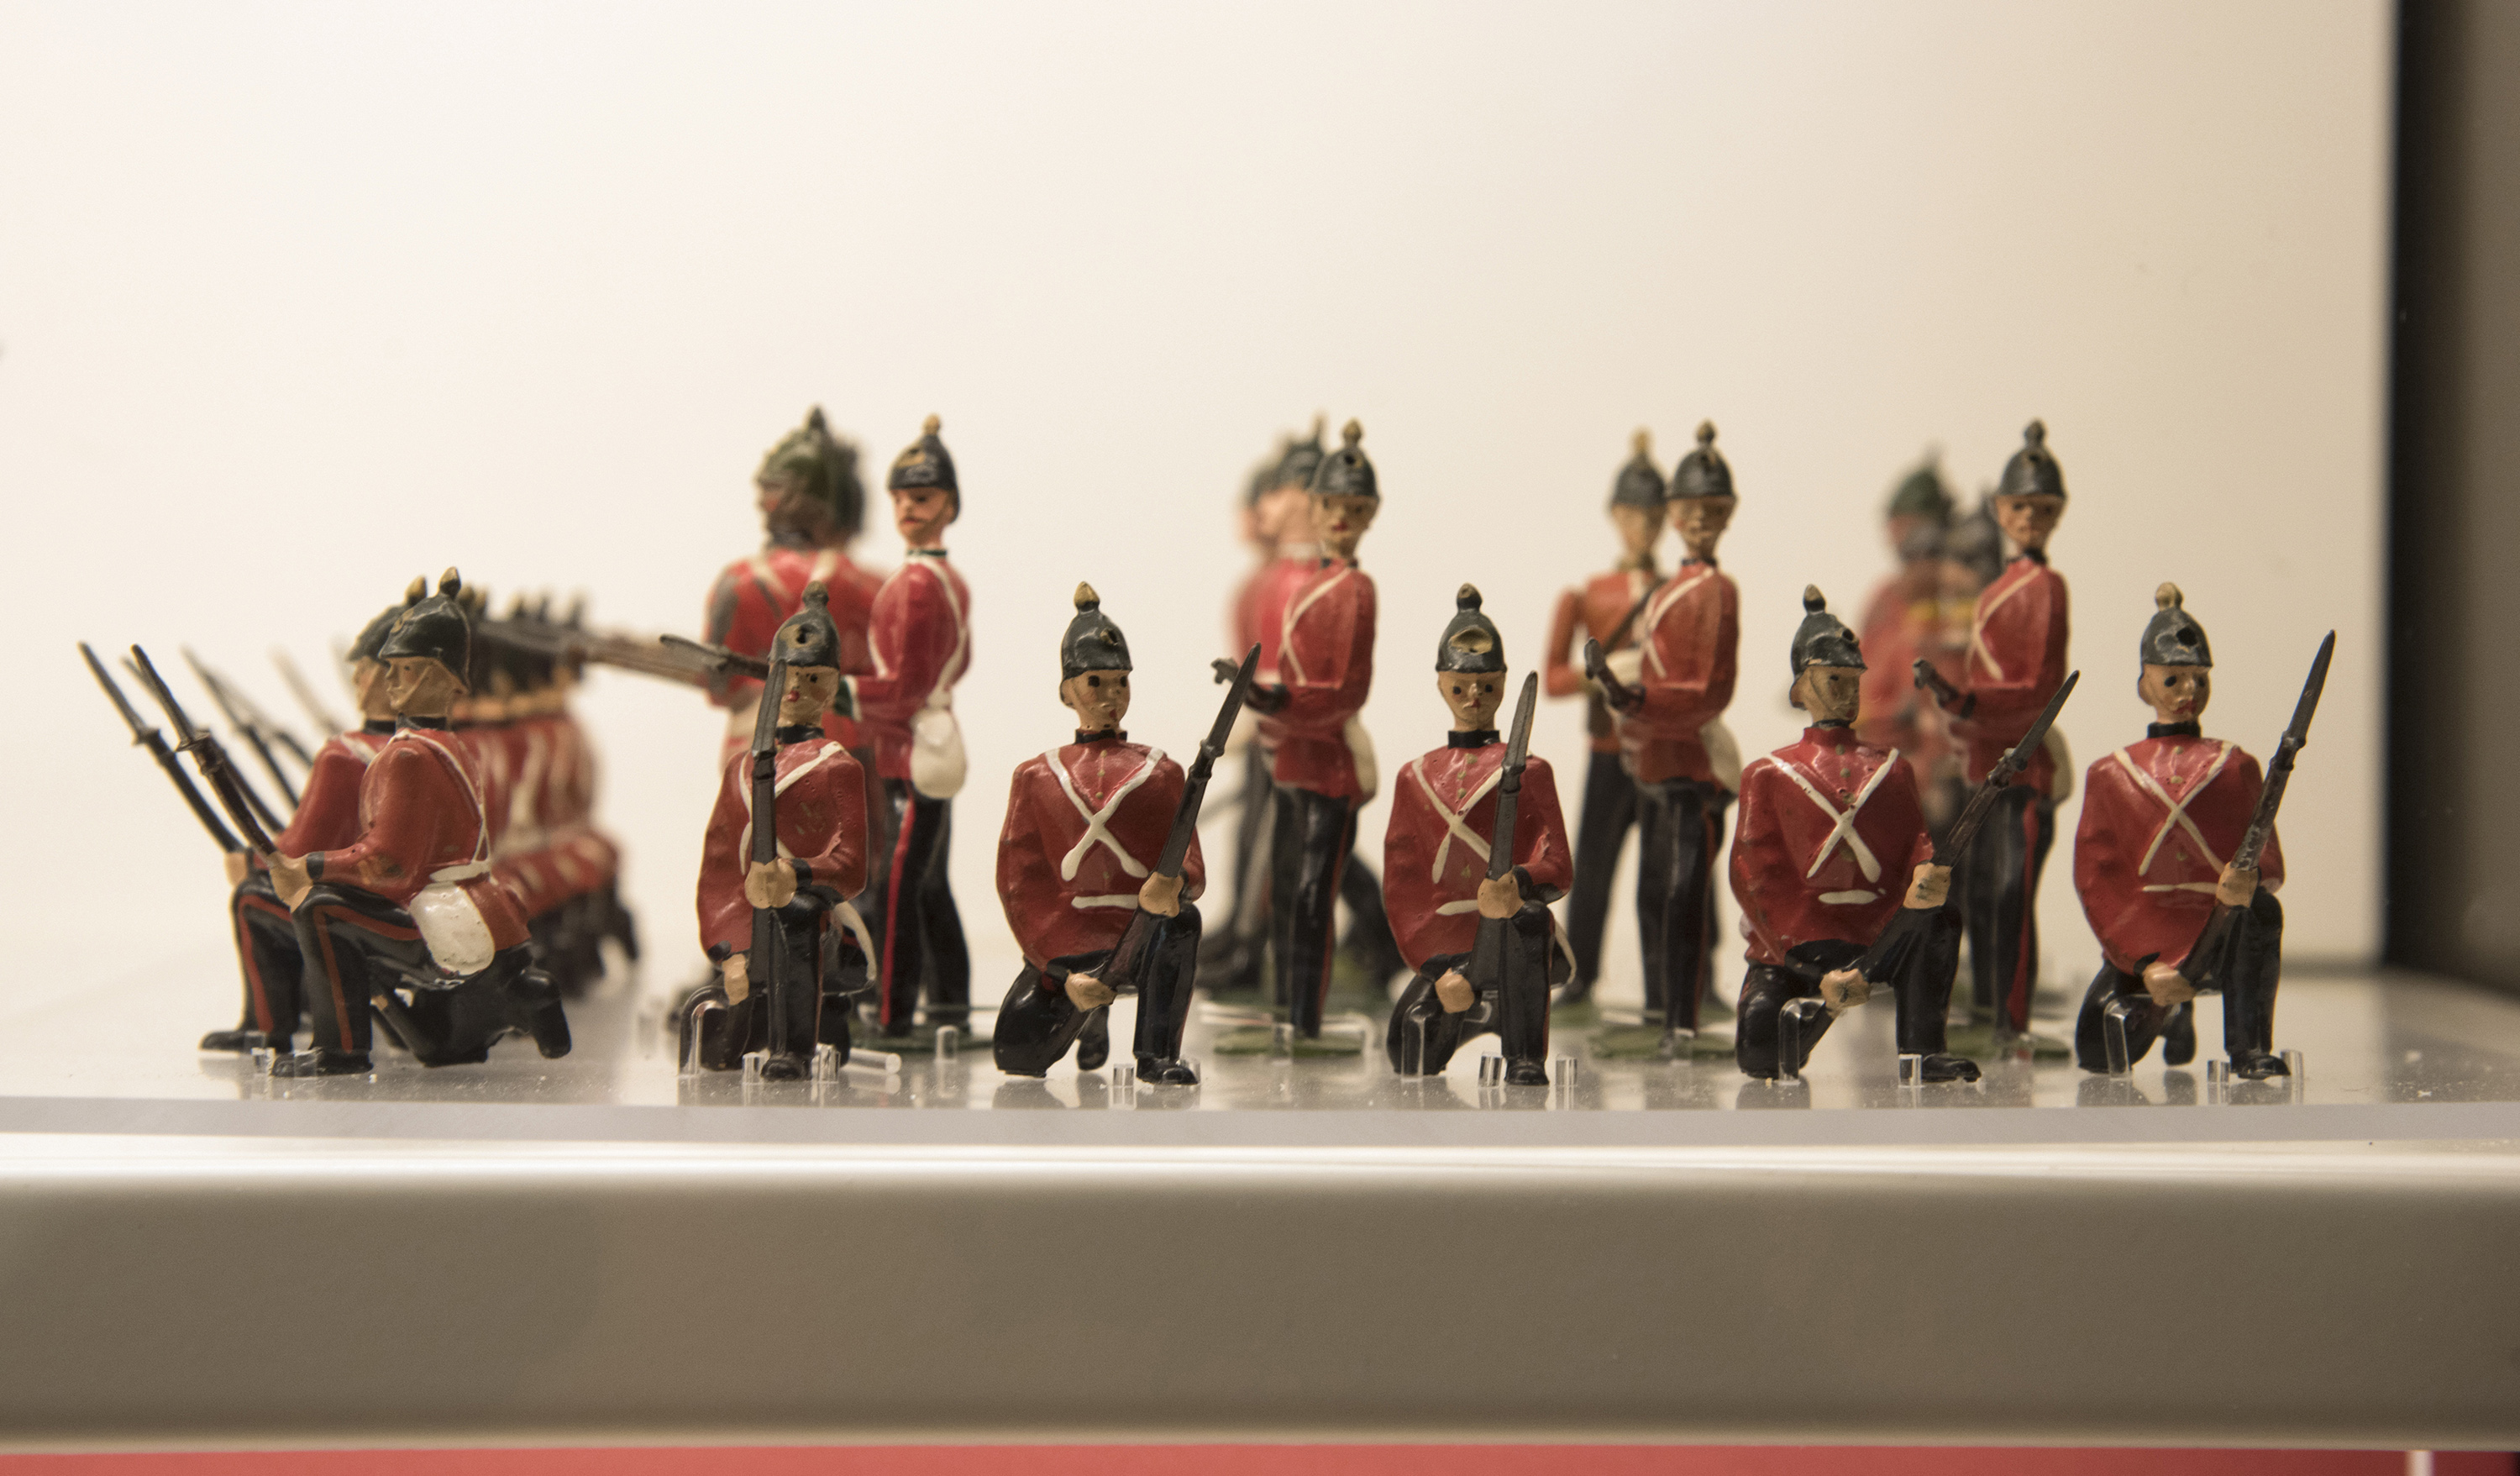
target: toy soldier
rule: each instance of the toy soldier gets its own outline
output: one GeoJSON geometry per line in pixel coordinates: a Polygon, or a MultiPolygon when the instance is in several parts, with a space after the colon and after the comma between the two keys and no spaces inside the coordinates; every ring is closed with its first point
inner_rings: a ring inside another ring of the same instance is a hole
{"type": "MultiPolygon", "coordinates": [[[[1955,660],[1965,648],[1947,642],[1955,623],[1946,609],[1957,581],[1973,603],[1977,585],[1945,555],[1943,540],[1955,506],[1936,456],[1930,455],[1896,485],[1886,510],[1885,530],[1898,569],[1875,590],[1862,625],[1862,641],[1874,661],[1866,674],[1859,736],[1873,748],[1898,749],[1919,776],[1930,829],[1938,833],[1956,815],[1966,788],[1947,718],[1938,705],[1919,693],[1912,679],[1912,663],[1920,658],[1943,664],[1955,660]]],[[[1959,611],[1959,631],[1964,642],[1966,611],[1959,611]]]]}
{"type": "Polygon", "coordinates": [[[348,845],[272,858],[272,885],[294,916],[313,1035],[311,1049],[278,1062],[276,1074],[301,1076],[363,1073],[370,1069],[371,1006],[385,1012],[394,1034],[426,1065],[479,1061],[503,1034],[529,1034],[547,1058],[566,1053],[570,1037],[557,988],[529,962],[524,916],[515,897],[492,876],[481,782],[447,728],[447,714],[465,691],[472,639],[456,570],[448,569],[433,594],[402,611],[378,647],[387,700],[398,717],[397,732],[366,767],[359,795],[359,832],[348,845]]]}
{"type": "Polygon", "coordinates": [[[1791,646],[1792,699],[1812,720],[1799,740],[1748,765],[1741,778],[1739,825],[1732,854],[1731,880],[1750,937],[1735,1045],[1737,1064],[1750,1077],[1779,1075],[1779,1013],[1792,1001],[1819,998],[1827,1007],[1800,1031],[1803,1056],[1839,1012],[1867,1001],[1872,981],[1853,966],[1904,908],[1918,912],[1925,942],[1905,952],[1888,982],[1896,992],[1898,1051],[1919,1056],[1925,1081],[1976,1080],[1976,1065],[1946,1051],[1945,1016],[1954,976],[1957,922],[1944,908],[1951,869],[1934,864],[1912,772],[1901,755],[1865,745],[1855,735],[1866,663],[1855,634],[1826,609],[1819,589],[1806,588],[1805,615],[1791,646]]]}
{"type": "Polygon", "coordinates": [[[919,438],[896,458],[886,478],[897,527],[907,543],[907,560],[879,587],[869,621],[871,671],[845,676],[846,705],[872,739],[893,845],[873,859],[869,886],[880,916],[869,918],[878,956],[878,1032],[896,1041],[911,1035],[923,980],[929,1024],[966,1026],[969,1012],[968,949],[948,881],[951,802],[965,780],[965,753],[951,706],[953,688],[969,666],[971,639],[968,587],[947,560],[943,531],[960,516],[960,491],[955,467],[931,414],[919,438]]]}
{"type": "Polygon", "coordinates": [[[1120,726],[1130,706],[1132,662],[1124,634],[1102,610],[1095,590],[1081,583],[1060,648],[1059,699],[1075,713],[1075,739],[1025,761],[1014,771],[998,855],[997,880],[1006,916],[1026,962],[1007,995],[993,1033],[996,1061],[1008,1073],[1040,1076],[1078,1041],[1078,1066],[1097,1070],[1108,1055],[1107,1008],[1116,991],[1104,975],[1135,917],[1148,914],[1152,932],[1131,984],[1140,992],[1134,1051],[1139,1079],[1155,1084],[1195,1085],[1197,1075],[1181,1057],[1201,926],[1194,901],[1203,888],[1203,862],[1193,828],[1176,873],[1164,875],[1160,862],[1180,811],[1188,781],[1181,766],[1157,749],[1130,741],[1120,726]]]}
{"type": "Polygon", "coordinates": [[[1566,932],[1574,960],[1572,979],[1558,997],[1560,1006],[1588,1000],[1600,971],[1600,952],[1614,873],[1637,814],[1637,786],[1623,760],[1616,726],[1598,688],[1587,680],[1580,662],[1581,639],[1596,641],[1615,663],[1636,647],[1634,633],[1645,599],[1658,583],[1653,549],[1662,532],[1668,485],[1651,459],[1649,433],[1640,428],[1633,438],[1633,455],[1615,476],[1607,513],[1624,548],[1616,567],[1560,593],[1545,655],[1545,689],[1550,697],[1585,696],[1591,750],[1575,845],[1573,880],[1566,932]]]}
{"type": "MultiPolygon", "coordinates": [[[[395,731],[393,708],[386,698],[380,649],[392,622],[427,591],[425,583],[416,579],[404,603],[389,606],[363,629],[349,649],[350,684],[363,718],[363,727],[335,735],[318,749],[291,824],[272,838],[279,854],[297,855],[350,845],[359,833],[359,798],[366,771],[395,731]]],[[[270,872],[245,849],[228,853],[227,866],[232,884],[231,917],[245,988],[245,1012],[239,1028],[205,1033],[200,1051],[249,1052],[265,1046],[287,1054],[303,1010],[300,986],[303,967],[294,919],[273,887],[270,872]]]]}
{"type": "Polygon", "coordinates": [[[2102,946],[2105,961],[2087,995],[2076,1029],[2076,1059],[2088,1070],[2108,1070],[2103,1020],[2110,1004],[2123,1000],[2129,1063],[2143,1058],[2156,1036],[2166,1037],[2165,1060],[2182,1066],[2195,1054],[2190,954],[2218,903],[2239,911],[2233,966],[2222,980],[2226,1048],[2234,1073],[2249,1080],[2289,1073],[2272,1048],[2272,1021],[2278,979],[2282,912],[2273,894],[2284,879],[2281,851],[2270,826],[2254,871],[2238,853],[2265,790],[2259,761],[2229,741],[2203,738],[2198,721],[2210,698],[2212,659],[2204,629],[2184,608],[2180,588],[2165,582],[2156,593],[2157,609],[2141,635],[2138,694],[2156,714],[2145,738],[2090,765],[2075,848],[2075,885],[2086,914],[2102,946]]]}
{"type": "MultiPolygon", "coordinates": [[[[2048,565],[2047,546],[2066,504],[2061,468],[2045,444],[2045,424],[2034,420],[2025,429],[2023,446],[2008,460],[1992,501],[1993,515],[2019,553],[1976,599],[1964,670],[1964,691],[1941,693],[1965,743],[1964,772],[1969,783],[1981,783],[1999,756],[2015,745],[2066,676],[2068,607],[2066,582],[2048,565]]],[[[2004,789],[2000,809],[1983,827],[1964,871],[1961,904],[1967,926],[1974,1002],[1993,1014],[1998,1035],[2027,1032],[2037,966],[2036,892],[2053,837],[2053,809],[2070,791],[2072,776],[2060,736],[2049,729],[2049,750],[2031,756],[2025,783],[2004,789]]]]}
{"type": "Polygon", "coordinates": [[[1722,842],[1724,813],[1739,776],[1737,751],[1720,720],[1734,692],[1738,631],[1738,590],[1715,564],[1716,550],[1736,506],[1732,473],[1714,444],[1716,428],[1702,422],[1693,450],[1675,468],[1668,514],[1687,554],[1677,571],[1654,592],[1637,618],[1637,677],[1603,685],[1605,698],[1618,716],[1621,742],[1636,781],[1641,837],[1638,898],[1647,1009],[1661,1011],[1668,1038],[1694,1036],[1711,968],[1713,866],[1722,842]]]}
{"type": "Polygon", "coordinates": [[[1278,806],[1273,843],[1272,904],[1278,987],[1298,1036],[1319,1038],[1329,982],[1334,918],[1345,861],[1353,845],[1357,812],[1378,785],[1372,745],[1358,718],[1371,690],[1375,613],[1375,586],[1356,563],[1355,551],[1380,508],[1376,472],[1360,447],[1362,428],[1353,419],[1342,429],[1342,448],[1323,459],[1311,486],[1312,514],[1323,554],[1315,569],[1289,596],[1279,623],[1278,683],[1253,692],[1250,705],[1263,716],[1262,733],[1275,749],[1272,774],[1278,806]]]}
{"type": "Polygon", "coordinates": [[[706,832],[697,889],[700,936],[731,1009],[704,1013],[698,1057],[709,1069],[737,1069],[747,1051],[766,1051],[760,1073],[768,1080],[798,1080],[809,1074],[815,1044],[832,1044],[844,1061],[850,1047],[847,1001],[837,988],[840,970],[826,970],[826,936],[837,921],[846,931],[842,949],[862,949],[862,925],[846,900],[864,887],[867,863],[866,786],[859,765],[822,724],[841,685],[842,643],[820,583],[806,586],[798,610],[776,631],[769,655],[783,686],[771,739],[776,751],[770,783],[777,859],[754,861],[755,759],[749,751],[728,761],[706,832]],[[763,945],[778,949],[775,966],[758,955],[763,945]]]}
{"type": "Polygon", "coordinates": [[[1527,755],[1532,691],[1527,685],[1512,744],[1502,743],[1496,726],[1508,670],[1500,632],[1482,611],[1480,592],[1464,583],[1435,654],[1436,689],[1454,717],[1447,743],[1405,765],[1395,788],[1384,853],[1385,906],[1414,977],[1395,1006],[1386,1046],[1395,1068],[1406,1074],[1439,1074],[1463,1038],[1489,1027],[1500,1032],[1509,1085],[1547,1085],[1548,989],[1571,976],[1571,963],[1549,909],[1572,880],[1573,868],[1552,770],[1545,760],[1527,755]],[[1494,862],[1498,844],[1509,846],[1509,865],[1494,862]],[[1473,957],[1484,948],[1495,956],[1484,963],[1473,957]],[[1510,812],[1503,811],[1507,795],[1518,795],[1510,812]]]}

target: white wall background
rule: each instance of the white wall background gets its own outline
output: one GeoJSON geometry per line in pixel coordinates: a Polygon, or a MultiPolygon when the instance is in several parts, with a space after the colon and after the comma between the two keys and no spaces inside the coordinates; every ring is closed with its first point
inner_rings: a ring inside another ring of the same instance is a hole
{"type": "MultiPolygon", "coordinates": [[[[1783,652],[1807,580],[1852,614],[1884,564],[1875,515],[1890,479],[1930,441],[1968,488],[1993,477],[2028,417],[2046,417],[2074,497],[2054,557],[2072,585],[2084,688],[2062,724],[2083,760],[2140,734],[2132,650],[2159,579],[2182,583],[2222,660],[2211,727],[2266,751],[2320,631],[2341,632],[2326,707],[2286,812],[2292,956],[2366,958],[2377,942],[2382,368],[2389,11],[2384,3],[1985,4],[751,8],[0,4],[0,490],[6,506],[6,893],[17,991],[105,981],[214,951],[222,890],[213,854],[88,685],[71,642],[192,644],[283,705],[261,652],[284,642],[311,664],[412,576],[452,562],[494,589],[588,590],[607,623],[692,631],[712,571],[757,541],[746,479],[762,449],[816,400],[881,464],[936,410],[968,490],[952,548],[976,591],[977,658],[961,699],[976,778],[960,807],[956,874],[990,997],[1012,960],[988,876],[1007,770],[1061,734],[1054,647],[1076,579],[1096,582],[1137,648],[1140,737],[1185,752],[1211,709],[1222,603],[1242,566],[1229,516],[1245,467],[1316,409],[1363,419],[1387,497],[1364,559],[1381,586],[1383,679],[1367,718],[1389,765],[1435,740],[1444,720],[1420,674],[1460,580],[1481,584],[1520,664],[1536,658],[1553,593],[1613,552],[1598,511],[1633,425],[1654,426],[1667,464],[1701,416],[1718,421],[1744,497],[1724,559],[1745,592],[1738,736],[1755,752],[1790,738],[1783,652]]],[[[677,961],[719,721],[686,693],[612,674],[587,693],[637,905],[677,961]]],[[[2059,846],[2042,916],[2062,977],[2094,961],[2059,846]]],[[[1538,741],[1572,785],[1582,767],[1580,712],[1552,705],[1538,741]]]]}

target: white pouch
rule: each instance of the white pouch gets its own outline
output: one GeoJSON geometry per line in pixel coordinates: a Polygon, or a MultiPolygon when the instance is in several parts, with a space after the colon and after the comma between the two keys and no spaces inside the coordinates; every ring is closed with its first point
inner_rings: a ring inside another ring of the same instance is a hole
{"type": "Polygon", "coordinates": [[[1360,792],[1356,803],[1361,807],[1378,793],[1378,766],[1372,742],[1358,717],[1351,717],[1344,726],[1342,737],[1350,753],[1360,792]]]}
{"type": "Polygon", "coordinates": [[[468,975],[480,971],[491,962],[495,950],[490,930],[472,898],[449,872],[478,874],[487,868],[477,864],[466,867],[446,868],[432,873],[432,882],[414,897],[408,910],[435,963],[451,974],[468,975]]]}
{"type": "Polygon", "coordinates": [[[1720,717],[1709,721],[1699,731],[1699,739],[1708,756],[1710,767],[1718,783],[1725,790],[1738,793],[1743,765],[1737,740],[1720,717]]]}
{"type": "Polygon", "coordinates": [[[1633,687],[1640,685],[1643,655],[1642,648],[1633,646],[1605,653],[1603,664],[1614,678],[1624,686],[1633,687]]]}
{"type": "Polygon", "coordinates": [[[922,709],[912,720],[911,782],[918,794],[933,800],[949,800],[957,794],[966,783],[968,764],[958,723],[950,707],[932,706],[922,709]]]}
{"type": "Polygon", "coordinates": [[[2062,803],[2074,794],[2076,780],[2069,749],[2062,732],[2051,725],[2046,736],[2043,746],[2054,765],[2048,795],[2050,802],[2062,803]]]}

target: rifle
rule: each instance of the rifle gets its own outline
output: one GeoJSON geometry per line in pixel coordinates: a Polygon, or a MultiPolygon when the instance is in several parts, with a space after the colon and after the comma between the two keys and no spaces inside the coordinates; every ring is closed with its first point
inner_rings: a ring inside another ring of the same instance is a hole
{"type": "Polygon", "coordinates": [[[276,851],[275,845],[255,816],[264,807],[235,768],[216,737],[193,725],[144,650],[136,645],[131,648],[132,669],[165,712],[178,737],[177,750],[191,752],[198,769],[248,848],[268,865],[276,851]]]}
{"type": "MultiPolygon", "coordinates": [[[[776,810],[779,708],[786,676],[785,660],[771,660],[766,667],[767,684],[757,708],[750,751],[751,815],[750,865],[766,865],[778,860],[776,810]]],[[[763,993],[760,1008],[768,1010],[768,1053],[773,1058],[809,1053],[816,1043],[791,1041],[783,993],[788,982],[777,908],[754,908],[748,967],[750,988],[763,993]]]]}
{"type": "Polygon", "coordinates": [[[133,745],[147,748],[222,851],[233,855],[246,848],[207,803],[169,748],[159,731],[144,722],[88,645],[81,641],[77,646],[90,670],[133,733],[133,745]]]}
{"type": "MultiPolygon", "coordinates": [[[[1466,974],[1475,994],[1493,994],[1500,1036],[1510,1041],[1508,1016],[1521,1016],[1527,1025],[1545,1019],[1547,989],[1545,977],[1537,990],[1516,987],[1508,966],[1508,932],[1514,918],[1492,918],[1481,915],[1466,974]]],[[[1500,778],[1486,879],[1498,880],[1513,874],[1519,795],[1528,759],[1528,743],[1535,711],[1539,673],[1528,673],[1517,699],[1500,778]]],[[[1598,641],[1588,648],[1588,656],[1598,649],[1598,641]]]]}
{"type": "Polygon", "coordinates": [[[312,758],[296,740],[275,725],[240,691],[233,691],[219,676],[202,664],[189,647],[181,648],[182,656],[210,694],[233,729],[245,738],[293,812],[301,798],[280,766],[271,746],[274,739],[290,749],[311,771],[312,758]]]}
{"type": "MultiPolygon", "coordinates": [[[[2031,756],[2039,752],[2051,726],[2079,680],[2079,670],[2069,673],[2024,736],[1996,762],[1943,840],[1934,847],[1929,862],[1936,867],[1954,868],[1968,852],[2002,790],[2026,768],[2031,756]]],[[[1913,909],[1902,906],[1869,947],[1850,966],[1872,984],[1885,983],[1904,965],[1940,909],[1913,909]]],[[[1817,984],[1826,970],[1798,960],[1782,965],[1805,983],[1817,984]]]]}
{"type": "MultiPolygon", "coordinates": [[[[1180,877],[1215,763],[1222,754],[1251,686],[1261,649],[1255,643],[1239,664],[1216,719],[1188,771],[1184,790],[1163,849],[1150,872],[1154,876],[1180,877]]],[[[1136,991],[1146,968],[1155,928],[1163,920],[1141,907],[1134,912],[1110,958],[1096,977],[1117,994],[1136,991]]]]}
{"type": "Polygon", "coordinates": [[[1963,693],[1943,678],[1930,659],[1918,658],[1912,664],[1913,684],[1916,689],[1928,692],[1943,709],[1965,721],[1973,713],[1976,699],[1974,693],[1963,693]]]}
{"type": "Polygon", "coordinates": [[[345,731],[342,725],[323,708],[292,659],[284,649],[274,648],[271,656],[285,683],[319,730],[329,737],[345,731]]]}
{"type": "Polygon", "coordinates": [[[1588,640],[1585,649],[1585,667],[1587,675],[1602,689],[1606,701],[1615,711],[1628,711],[1642,700],[1642,689],[1629,687],[1619,681],[1608,669],[1601,643],[1597,640],[1588,640]]]}
{"type": "MultiPolygon", "coordinates": [[[[2336,638],[2331,630],[2319,647],[2291,720],[2270,759],[2260,799],[2229,864],[2235,869],[2256,872],[2300,750],[2307,745],[2310,727],[2321,696],[2336,638]]],[[[2188,958],[2202,967],[2182,970],[2199,991],[2219,986],[2220,979],[2229,971],[2238,919],[2249,904],[2234,906],[2218,901],[2188,958]]]]}

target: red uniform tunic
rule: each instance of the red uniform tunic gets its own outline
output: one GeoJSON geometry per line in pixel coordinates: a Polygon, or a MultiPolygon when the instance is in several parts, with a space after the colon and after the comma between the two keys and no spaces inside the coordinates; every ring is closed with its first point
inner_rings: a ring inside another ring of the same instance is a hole
{"type": "Polygon", "coordinates": [[[1907,575],[1894,575],[1875,590],[1860,634],[1867,666],[1861,681],[1861,708],[1856,727],[1864,741],[1876,747],[1898,749],[1922,773],[1933,773],[1936,761],[1949,749],[1948,729],[1928,696],[1913,686],[1912,663],[1918,658],[1939,659],[1942,607],[1939,587],[1929,587],[1919,595],[1907,575]]]}
{"type": "Polygon", "coordinates": [[[1274,749],[1274,782],[1362,803],[1376,792],[1378,781],[1371,743],[1358,720],[1371,689],[1376,614],[1375,589],[1372,579],[1351,561],[1325,558],[1290,596],[1280,621],[1279,676],[1289,696],[1282,710],[1263,717],[1262,733],[1274,749]]]}
{"type": "Polygon", "coordinates": [[[506,949],[526,940],[525,917],[517,899],[491,873],[480,783],[454,738],[441,730],[404,728],[385,743],[366,770],[359,795],[359,833],[349,844],[309,854],[309,869],[315,880],[356,887],[407,908],[423,889],[437,879],[459,885],[486,924],[493,949],[506,949]]]}
{"type": "Polygon", "coordinates": [[[358,837],[360,794],[368,769],[390,736],[355,730],[334,736],[319,747],[290,825],[272,838],[281,855],[297,856],[348,845],[358,837]]]}
{"type": "MultiPolygon", "coordinates": [[[[865,783],[861,767],[837,741],[826,738],[782,743],[777,755],[776,808],[778,855],[795,864],[799,885],[814,884],[847,899],[865,887],[867,818],[865,783]]],[[[704,949],[747,952],[751,946],[753,909],[742,891],[752,853],[751,761],[748,753],[728,762],[705,835],[697,890],[700,941],[704,949]]]]}
{"type": "MultiPolygon", "coordinates": [[[[2075,849],[2075,885],[2085,911],[2111,966],[2135,974],[2150,957],[2175,966],[2184,962],[2214,906],[2216,885],[2253,814],[2264,784],[2259,762],[2230,742],[2189,736],[2145,738],[2103,757],[2088,767],[2075,849]]],[[[2270,891],[2279,888],[2284,874],[2279,843],[2272,834],[2261,858],[2261,881],[2270,891]]]]}
{"type": "MultiPolygon", "coordinates": [[[[854,563],[840,550],[774,546],[728,565],[712,586],[705,614],[704,640],[739,654],[765,658],[778,628],[802,606],[804,591],[813,581],[826,584],[828,608],[838,634],[842,674],[860,674],[874,670],[869,653],[869,627],[876,595],[883,578],[854,563]]],[[[762,684],[759,679],[729,674],[712,688],[711,699],[724,708],[746,706],[755,699],[762,684]]],[[[824,722],[827,735],[852,748],[861,742],[857,722],[833,712],[824,722]]]]}
{"type": "Polygon", "coordinates": [[[1636,643],[1636,632],[1642,621],[1642,613],[1614,643],[1610,637],[1621,621],[1653,587],[1654,577],[1648,569],[1633,568],[1595,575],[1578,588],[1562,590],[1554,611],[1544,664],[1544,687],[1550,696],[1560,697],[1588,693],[1588,732],[1594,752],[1615,752],[1619,746],[1618,733],[1605,702],[1590,688],[1580,659],[1585,639],[1601,641],[1605,652],[1631,649],[1636,643]]]}
{"type": "MultiPolygon", "coordinates": [[[[1956,725],[1965,741],[1965,776],[1971,783],[1981,783],[1996,761],[2025,734],[2067,675],[2068,604],[2066,582],[2042,560],[2025,555],[2015,559],[1976,599],[1962,687],[1977,698],[1969,720],[1956,725]]],[[[2053,793],[2054,761],[2046,749],[2031,757],[2022,780],[2037,794],[2053,793]]]]}
{"type": "MultiPolygon", "coordinates": [[[[1445,747],[1432,750],[1406,764],[1395,783],[1384,853],[1383,886],[1386,911],[1405,962],[1418,970],[1432,957],[1470,952],[1478,929],[1477,889],[1487,872],[1506,745],[1493,742],[1476,747],[1445,747]]],[[[1539,902],[1553,901],[1572,885],[1572,858],[1552,770],[1545,760],[1533,755],[1524,770],[1514,836],[1514,863],[1528,872],[1539,902]]]]}
{"type": "Polygon", "coordinates": [[[1278,557],[1255,575],[1249,588],[1250,636],[1239,643],[1238,652],[1256,641],[1263,649],[1253,677],[1256,685],[1272,686],[1281,684],[1280,661],[1284,636],[1284,616],[1287,605],[1299,589],[1310,581],[1321,565],[1316,548],[1308,544],[1296,546],[1278,557]]]}
{"type": "MultiPolygon", "coordinates": [[[[1005,915],[1029,963],[1045,968],[1053,960],[1114,948],[1138,905],[1138,891],[1161,853],[1185,788],[1184,769],[1160,751],[1117,738],[1064,745],[1022,762],[1014,771],[998,854],[997,879],[1005,915]]],[[[1183,864],[1183,901],[1194,901],[1203,890],[1204,865],[1195,835],[1183,864]]]]}
{"type": "Polygon", "coordinates": [[[1620,717],[1619,736],[1639,783],[1652,783],[1677,779],[1719,783],[1700,733],[1728,708],[1735,687],[1739,599],[1733,582],[1710,561],[1689,560],[1656,591],[1636,624],[1642,652],[1639,681],[1644,694],[1642,706],[1620,717]]]}
{"type": "Polygon", "coordinates": [[[853,694],[861,730],[874,741],[878,776],[887,780],[909,780],[913,718],[931,704],[950,706],[950,690],[968,667],[970,656],[970,603],[968,587],[940,550],[913,550],[904,564],[882,583],[873,604],[869,627],[870,670],[845,677],[853,694]]]}
{"type": "Polygon", "coordinates": [[[1792,948],[1813,941],[1837,940],[1870,944],[1902,905],[1914,867],[1932,856],[1914,777],[1904,757],[1864,744],[1846,728],[1812,727],[1797,741],[1744,767],[1730,880],[1751,937],[1746,956],[1752,963],[1781,964],[1792,948]]]}

